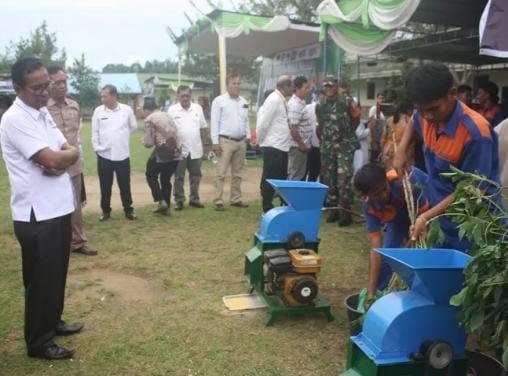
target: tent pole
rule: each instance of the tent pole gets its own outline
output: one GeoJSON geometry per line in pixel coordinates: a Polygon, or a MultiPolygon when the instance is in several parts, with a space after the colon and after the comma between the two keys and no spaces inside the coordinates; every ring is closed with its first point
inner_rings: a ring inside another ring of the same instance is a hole
{"type": "Polygon", "coordinates": [[[224,36],[218,35],[218,47],[219,69],[220,91],[221,94],[226,93],[226,41],[224,36]]]}
{"type": "Polygon", "coordinates": [[[323,81],[326,79],[328,66],[328,25],[324,23],[324,37],[322,45],[322,59],[323,59],[322,63],[322,67],[323,81]]]}
{"type": "Polygon", "coordinates": [[[182,66],[181,59],[181,48],[179,44],[178,47],[178,86],[182,85],[181,84],[181,70],[182,66]]]}
{"type": "Polygon", "coordinates": [[[360,57],[358,54],[357,59],[357,86],[357,98],[359,102],[360,100],[360,57]]]}

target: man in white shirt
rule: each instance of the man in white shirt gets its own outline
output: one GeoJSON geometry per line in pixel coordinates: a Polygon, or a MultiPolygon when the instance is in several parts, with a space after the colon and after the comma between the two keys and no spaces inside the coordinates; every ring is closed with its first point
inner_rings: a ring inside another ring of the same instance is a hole
{"type": "Polygon", "coordinates": [[[268,96],[258,113],[256,128],[258,142],[261,147],[263,155],[263,171],[260,186],[262,198],[262,204],[263,212],[266,212],[273,208],[273,203],[274,189],[265,179],[286,179],[288,166],[288,154],[290,147],[290,133],[287,104],[286,100],[293,92],[293,84],[290,76],[282,76],[278,78],[276,90],[268,96]]]}
{"type": "Polygon", "coordinates": [[[237,207],[244,208],[249,207],[242,199],[241,185],[247,145],[250,141],[250,133],[248,113],[248,106],[246,100],[240,96],[241,78],[237,73],[233,73],[228,76],[227,83],[227,92],[215,98],[211,107],[211,136],[213,150],[218,158],[215,181],[214,182],[215,188],[214,209],[220,211],[224,210],[223,193],[224,179],[229,167],[231,171],[230,205],[237,207]]]}
{"type": "Polygon", "coordinates": [[[109,219],[111,214],[111,193],[114,173],[116,177],[119,188],[123,207],[126,218],[130,220],[136,219],[132,205],[130,182],[130,152],[129,148],[130,134],[138,128],[132,109],[128,106],[118,102],[118,93],[115,85],[105,85],[101,90],[100,96],[102,105],[95,109],[92,118],[92,147],[97,154],[98,162],[98,172],[100,185],[102,214],[98,220],[105,221],[109,219]]]}
{"type": "Polygon", "coordinates": [[[295,92],[288,102],[288,111],[291,139],[290,144],[290,148],[288,156],[288,180],[303,180],[305,177],[307,161],[307,154],[310,149],[313,129],[306,107],[305,99],[311,87],[304,76],[299,76],[294,79],[293,83],[295,92]]]}
{"type": "Polygon", "coordinates": [[[182,158],[179,163],[175,174],[174,187],[175,210],[183,210],[185,198],[184,189],[185,171],[188,170],[189,174],[190,193],[189,200],[189,206],[197,208],[204,208],[204,206],[200,201],[199,190],[199,186],[202,175],[201,172],[201,160],[203,156],[203,146],[206,142],[206,132],[207,124],[201,106],[191,102],[192,92],[189,86],[182,85],[177,88],[177,98],[178,102],[169,108],[168,113],[175,123],[177,128],[177,134],[182,150],[182,158]]]}
{"type": "Polygon", "coordinates": [[[372,162],[379,162],[381,157],[382,148],[381,143],[382,136],[386,125],[386,121],[385,116],[381,108],[384,101],[384,94],[380,91],[376,96],[376,105],[371,107],[369,111],[368,129],[370,130],[369,152],[370,156],[369,160],[372,162]]]}
{"type": "Polygon", "coordinates": [[[312,129],[311,145],[310,149],[307,153],[306,180],[309,181],[317,181],[320,174],[321,161],[320,158],[320,141],[317,135],[316,131],[318,124],[316,115],[315,110],[317,101],[319,101],[319,97],[316,97],[316,101],[312,103],[307,105],[306,109],[312,129]]]}
{"type": "Polygon", "coordinates": [[[17,97],[13,105],[4,113],[0,126],[1,149],[9,178],[11,193],[11,208],[15,234],[21,247],[22,255],[23,280],[25,289],[25,319],[24,332],[28,356],[54,360],[73,357],[74,351],[60,347],[53,342],[53,337],[57,335],[66,335],[78,332],[84,327],[80,324],[66,325],[61,319],[64,305],[65,287],[70,251],[71,235],[71,215],[74,210],[74,200],[71,179],[66,170],[79,159],[79,151],[68,143],[52,119],[46,107],[49,97],[48,89],[50,85],[49,75],[38,58],[24,58],[19,60],[12,66],[11,74],[17,97]]]}

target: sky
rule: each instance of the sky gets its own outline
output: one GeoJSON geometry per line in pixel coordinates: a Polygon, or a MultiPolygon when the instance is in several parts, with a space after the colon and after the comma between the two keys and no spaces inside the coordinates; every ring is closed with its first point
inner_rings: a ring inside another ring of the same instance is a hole
{"type": "Polygon", "coordinates": [[[46,19],[49,31],[56,33],[58,48],[65,48],[68,57],[67,64],[71,64],[74,58],[78,58],[84,53],[87,64],[96,70],[101,70],[103,66],[109,63],[121,63],[129,65],[136,61],[144,64],[144,60],[154,60],[177,59],[177,49],[165,31],[168,25],[178,35],[191,25],[183,13],[185,12],[193,21],[203,16],[200,12],[209,13],[212,9],[205,0],[3,0],[2,5],[0,27],[0,50],[3,54],[10,40],[17,42],[21,37],[26,38],[46,19]],[[190,1],[194,3],[199,10],[192,6],[190,1]]]}

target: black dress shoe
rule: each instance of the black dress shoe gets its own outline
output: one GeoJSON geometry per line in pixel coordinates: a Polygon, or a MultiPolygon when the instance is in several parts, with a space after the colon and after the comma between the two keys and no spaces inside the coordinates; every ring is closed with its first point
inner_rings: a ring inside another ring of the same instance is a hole
{"type": "Polygon", "coordinates": [[[55,334],[59,336],[65,336],[74,334],[80,332],[84,327],[84,325],[82,324],[77,323],[73,324],[67,324],[64,322],[60,322],[55,329],[55,334]]]}
{"type": "Polygon", "coordinates": [[[205,206],[199,202],[190,202],[189,205],[190,207],[199,208],[204,208],[205,206]]]}
{"type": "Polygon", "coordinates": [[[34,351],[29,351],[28,354],[31,357],[41,358],[50,360],[54,360],[71,358],[74,354],[74,350],[64,348],[52,343],[51,345],[45,346],[38,350],[34,351]]]}
{"type": "Polygon", "coordinates": [[[86,246],[81,247],[72,251],[75,253],[79,253],[84,255],[93,256],[98,254],[98,252],[96,250],[92,249],[85,245],[86,246]]]}
{"type": "Polygon", "coordinates": [[[99,221],[102,222],[106,221],[110,219],[111,215],[109,212],[103,212],[99,218],[99,221]]]}
{"type": "Polygon", "coordinates": [[[231,206],[242,208],[247,208],[249,205],[241,201],[237,202],[231,203],[231,206]]]}
{"type": "Polygon", "coordinates": [[[133,213],[135,212],[127,212],[126,211],[125,216],[128,220],[136,220],[137,218],[136,214],[133,213]]]}
{"type": "Polygon", "coordinates": [[[176,202],[175,207],[174,211],[175,209],[175,211],[179,211],[183,210],[184,204],[183,206],[183,202],[176,202]]]}

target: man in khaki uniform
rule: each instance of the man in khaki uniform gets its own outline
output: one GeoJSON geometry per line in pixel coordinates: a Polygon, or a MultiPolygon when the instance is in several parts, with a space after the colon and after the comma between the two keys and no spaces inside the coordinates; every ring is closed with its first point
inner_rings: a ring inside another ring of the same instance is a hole
{"type": "Polygon", "coordinates": [[[211,110],[211,136],[213,150],[217,156],[218,160],[214,185],[215,189],[214,208],[218,211],[224,211],[223,190],[225,176],[229,167],[231,172],[230,205],[241,208],[245,208],[249,205],[242,201],[241,184],[247,145],[250,141],[250,133],[248,113],[248,105],[245,99],[240,96],[240,75],[233,73],[228,76],[227,83],[227,92],[215,98],[212,103],[211,110]]]}
{"type": "MultiPolygon", "coordinates": [[[[75,101],[67,97],[67,77],[63,68],[56,66],[50,66],[48,70],[51,82],[50,91],[50,98],[48,102],[47,107],[54,121],[65,137],[69,144],[79,149],[80,145],[80,111],[79,104],[75,101]]],[[[82,225],[81,200],[81,194],[83,165],[81,157],[77,162],[72,165],[68,168],[68,172],[71,177],[74,191],[75,209],[71,218],[72,232],[71,251],[91,256],[97,254],[96,250],[92,249],[87,246],[87,238],[82,225]]]]}

